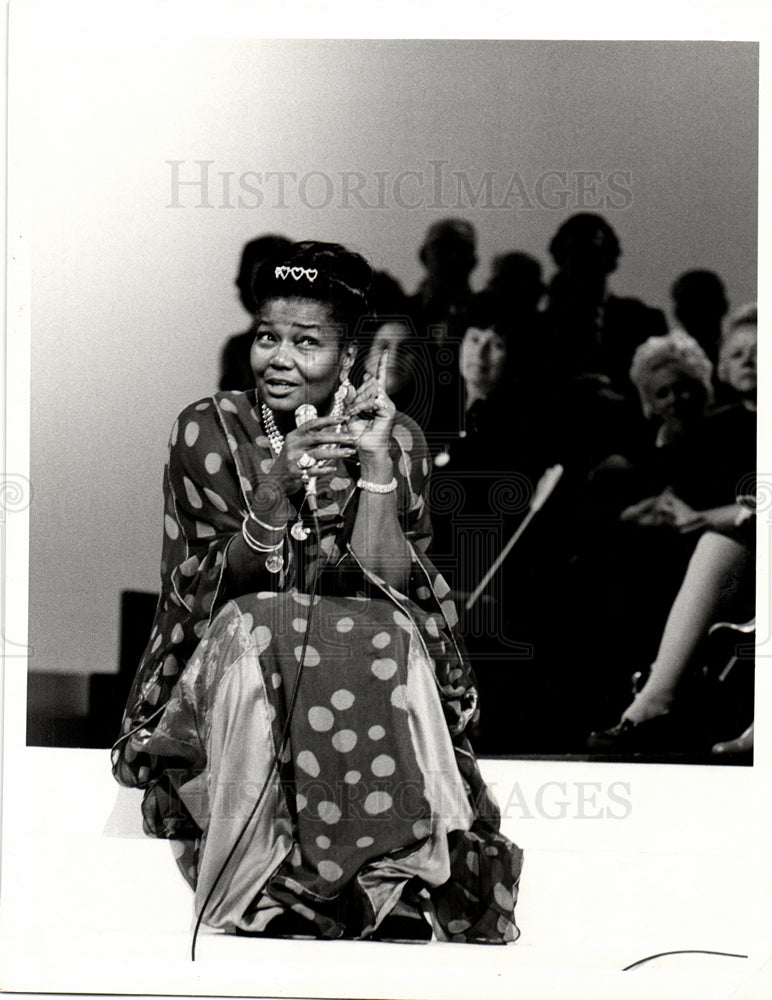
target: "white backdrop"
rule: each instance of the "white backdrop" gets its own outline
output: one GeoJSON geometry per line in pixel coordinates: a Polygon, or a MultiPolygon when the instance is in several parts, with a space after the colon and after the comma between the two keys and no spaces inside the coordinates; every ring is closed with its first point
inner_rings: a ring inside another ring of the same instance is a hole
{"type": "Polygon", "coordinates": [[[37,23],[34,47],[26,52],[26,83],[10,95],[23,118],[11,141],[22,156],[29,200],[25,217],[31,264],[31,420],[30,669],[84,674],[116,669],[119,592],[125,588],[157,590],[161,534],[161,476],[169,427],[180,407],[217,387],[217,356],[224,337],[248,325],[233,284],[243,242],[263,232],[336,240],[358,249],[413,290],[421,276],[416,252],[428,223],[447,214],[461,215],[475,222],[481,239],[475,284],[484,283],[493,253],[519,248],[539,257],[549,275],[548,241],[560,223],[578,209],[602,211],[620,235],[624,253],[612,288],[667,309],[669,284],[683,269],[708,266],[723,276],[734,305],[756,295],[757,45],[747,43],[645,42],[326,41],[129,37],[67,39],[37,23]]]}

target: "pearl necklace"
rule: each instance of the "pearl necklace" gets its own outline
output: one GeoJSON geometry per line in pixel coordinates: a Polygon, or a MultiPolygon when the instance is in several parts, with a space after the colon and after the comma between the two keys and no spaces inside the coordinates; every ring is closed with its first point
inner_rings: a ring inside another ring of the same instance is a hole
{"type": "Polygon", "coordinates": [[[282,450],[284,443],[284,437],[278,429],[272,412],[266,404],[262,402],[261,407],[261,413],[263,425],[272,450],[277,457],[282,450]]]}

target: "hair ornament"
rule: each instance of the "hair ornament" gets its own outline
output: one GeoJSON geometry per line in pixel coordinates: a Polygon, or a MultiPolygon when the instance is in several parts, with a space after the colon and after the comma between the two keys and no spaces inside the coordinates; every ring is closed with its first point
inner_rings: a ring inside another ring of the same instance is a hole
{"type": "Polygon", "coordinates": [[[291,276],[296,282],[304,277],[310,282],[313,283],[319,274],[317,269],[306,268],[297,266],[282,265],[275,268],[275,277],[285,280],[291,276]]]}

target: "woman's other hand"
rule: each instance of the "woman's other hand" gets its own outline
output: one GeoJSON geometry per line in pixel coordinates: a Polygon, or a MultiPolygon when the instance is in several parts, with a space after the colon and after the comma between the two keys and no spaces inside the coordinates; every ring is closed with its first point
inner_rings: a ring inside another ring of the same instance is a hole
{"type": "Polygon", "coordinates": [[[373,377],[368,372],[348,408],[347,430],[353,437],[362,468],[363,475],[367,476],[368,470],[390,461],[389,446],[396,413],[396,408],[378,379],[373,377]]]}
{"type": "Polygon", "coordinates": [[[332,415],[309,420],[286,435],[281,453],[277,457],[265,481],[279,488],[283,495],[288,496],[300,489],[304,483],[303,474],[304,468],[308,475],[318,478],[335,473],[338,460],[348,458],[356,454],[355,435],[343,429],[341,419],[332,415]],[[308,457],[313,460],[314,465],[308,465],[308,457]]]}

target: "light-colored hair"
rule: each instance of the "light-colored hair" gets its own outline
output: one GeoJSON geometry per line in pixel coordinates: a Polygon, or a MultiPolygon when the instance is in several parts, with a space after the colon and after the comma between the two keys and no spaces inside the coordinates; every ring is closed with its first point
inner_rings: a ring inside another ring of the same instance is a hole
{"type": "Polygon", "coordinates": [[[649,419],[653,412],[649,390],[651,375],[659,369],[666,366],[675,368],[685,375],[700,383],[705,391],[707,404],[713,403],[713,388],[712,384],[713,366],[704,351],[696,340],[680,328],[675,328],[665,335],[650,337],[637,348],[633,357],[629,375],[631,381],[638,391],[644,416],[649,419]]]}
{"type": "Polygon", "coordinates": [[[727,317],[723,325],[719,349],[717,369],[717,377],[722,383],[726,381],[725,359],[724,357],[727,346],[738,329],[749,326],[757,327],[758,319],[757,303],[751,301],[731,312],[727,317]]]}

